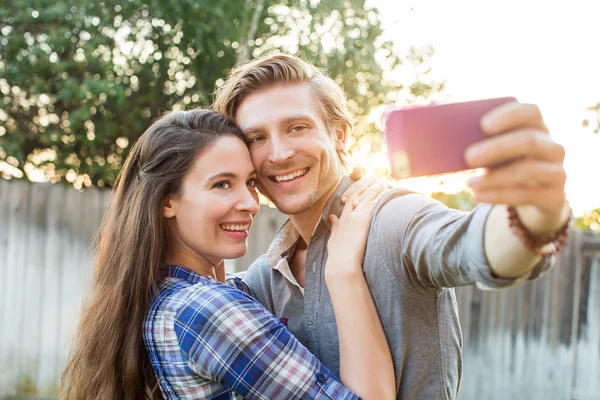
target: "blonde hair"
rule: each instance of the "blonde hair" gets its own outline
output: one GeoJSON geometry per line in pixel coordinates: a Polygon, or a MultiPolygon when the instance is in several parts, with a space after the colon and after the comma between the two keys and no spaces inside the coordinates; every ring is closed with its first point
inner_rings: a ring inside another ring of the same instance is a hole
{"type": "MultiPolygon", "coordinates": [[[[216,111],[235,119],[237,110],[242,101],[249,95],[277,84],[306,82],[310,85],[318,101],[318,106],[330,134],[339,129],[345,129],[349,136],[354,128],[353,120],[348,110],[346,96],[340,85],[315,66],[295,56],[287,54],[272,54],[238,65],[233,68],[224,84],[216,92],[215,101],[213,106],[216,111]]],[[[344,166],[347,155],[346,149],[338,150],[338,157],[344,166]]]]}

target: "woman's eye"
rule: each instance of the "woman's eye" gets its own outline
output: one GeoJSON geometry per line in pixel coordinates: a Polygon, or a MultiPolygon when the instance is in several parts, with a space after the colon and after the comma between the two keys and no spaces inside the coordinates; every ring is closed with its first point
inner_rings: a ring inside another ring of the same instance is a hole
{"type": "Polygon", "coordinates": [[[253,178],[247,181],[247,185],[248,187],[252,187],[252,188],[256,187],[257,182],[256,178],[253,178]]]}
{"type": "Polygon", "coordinates": [[[213,185],[213,188],[223,189],[227,189],[230,187],[230,183],[226,181],[221,181],[223,182],[218,182],[213,185]]]}

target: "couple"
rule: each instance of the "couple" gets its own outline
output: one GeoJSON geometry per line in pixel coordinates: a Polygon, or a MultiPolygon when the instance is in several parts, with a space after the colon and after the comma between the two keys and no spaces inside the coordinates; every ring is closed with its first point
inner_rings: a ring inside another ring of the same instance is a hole
{"type": "Polygon", "coordinates": [[[78,342],[65,374],[63,398],[232,398],[236,395],[259,399],[358,398],[452,399],[458,396],[461,368],[461,336],[453,287],[471,284],[494,288],[507,287],[539,276],[552,265],[548,246],[560,245],[571,214],[564,193],[563,148],[552,141],[537,107],[513,102],[490,112],[481,122],[490,139],[470,147],[465,158],[472,168],[502,165],[469,182],[482,205],[468,213],[452,210],[424,196],[401,190],[384,192],[380,184],[355,183],[343,174],[344,146],[352,127],[343,92],[337,84],[308,63],[289,55],[270,55],[235,68],[217,94],[215,109],[237,123],[213,112],[198,110],[170,113],[151,126],[132,149],[119,178],[109,216],[104,224],[95,267],[95,286],[81,318],[78,342]],[[258,207],[255,186],[289,217],[276,236],[266,255],[252,264],[242,280],[224,275],[223,260],[244,255],[248,230],[258,207]]]}

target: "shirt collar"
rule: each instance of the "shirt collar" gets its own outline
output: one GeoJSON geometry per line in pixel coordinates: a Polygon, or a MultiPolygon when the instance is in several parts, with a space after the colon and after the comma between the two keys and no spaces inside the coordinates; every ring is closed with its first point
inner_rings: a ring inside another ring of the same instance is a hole
{"type": "Polygon", "coordinates": [[[354,182],[350,177],[344,176],[336,189],[329,199],[324,208],[320,218],[328,229],[331,230],[331,225],[329,221],[329,215],[333,214],[339,217],[343,211],[344,205],[341,200],[342,195],[354,182]]]}
{"type": "Polygon", "coordinates": [[[181,279],[194,284],[204,280],[208,279],[193,271],[185,267],[178,265],[166,264],[162,266],[162,273],[164,278],[174,278],[181,279]]]}
{"type": "MultiPolygon", "coordinates": [[[[277,233],[267,252],[267,260],[270,266],[275,269],[280,270],[282,265],[279,261],[283,258],[289,257],[293,252],[291,251],[300,236],[298,231],[289,219],[288,219],[277,233]]],[[[355,182],[347,176],[344,176],[336,189],[327,202],[324,208],[319,221],[314,229],[316,230],[321,222],[330,230],[331,226],[328,216],[333,214],[339,217],[343,209],[344,205],[341,201],[341,197],[348,187],[349,187],[355,182]]]]}

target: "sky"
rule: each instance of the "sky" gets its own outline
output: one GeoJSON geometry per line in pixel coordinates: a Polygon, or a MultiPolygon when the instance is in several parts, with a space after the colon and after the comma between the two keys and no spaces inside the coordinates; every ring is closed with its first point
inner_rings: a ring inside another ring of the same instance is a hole
{"type": "Polygon", "coordinates": [[[531,0],[505,0],[501,1],[477,0],[421,0],[417,1],[372,0],[380,10],[385,37],[391,39],[401,55],[411,46],[432,45],[436,53],[430,62],[433,79],[446,80],[445,101],[462,101],[514,95],[519,101],[537,104],[540,108],[554,140],[563,145],[566,151],[565,168],[568,176],[565,190],[576,215],[600,206],[600,136],[593,134],[590,128],[582,128],[582,120],[591,115],[585,109],[600,102],[600,0],[543,1],[531,0]]]}

